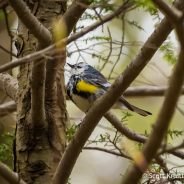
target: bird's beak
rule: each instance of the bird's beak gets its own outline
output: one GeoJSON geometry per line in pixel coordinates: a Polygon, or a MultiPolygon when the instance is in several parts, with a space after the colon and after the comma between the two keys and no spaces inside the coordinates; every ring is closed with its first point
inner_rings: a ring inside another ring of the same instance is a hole
{"type": "Polygon", "coordinates": [[[69,63],[66,64],[68,65],[72,68],[75,66],[69,63]]]}

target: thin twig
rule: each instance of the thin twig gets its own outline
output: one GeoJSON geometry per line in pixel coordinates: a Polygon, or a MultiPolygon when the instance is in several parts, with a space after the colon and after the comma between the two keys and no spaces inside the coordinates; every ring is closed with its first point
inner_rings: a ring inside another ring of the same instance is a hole
{"type": "MultiPolygon", "coordinates": [[[[140,96],[161,96],[165,95],[166,90],[167,92],[168,86],[149,86],[151,87],[147,86],[138,86],[136,87],[130,87],[125,91],[124,96],[133,96],[131,97],[140,96]]],[[[181,94],[184,94],[184,87],[182,87],[181,94]]]]}
{"type": "Polygon", "coordinates": [[[121,43],[118,55],[116,60],[112,68],[111,69],[110,73],[109,74],[108,79],[110,79],[112,74],[114,70],[114,69],[118,63],[120,59],[122,52],[124,44],[125,34],[124,36],[125,32],[125,27],[123,17],[122,20],[122,36],[121,43]]]}
{"type": "MultiPolygon", "coordinates": [[[[144,143],[146,142],[148,138],[146,136],[139,134],[139,133],[132,130],[124,125],[112,112],[108,112],[103,116],[122,134],[122,135],[127,137],[129,139],[140,143],[144,143]]],[[[171,150],[167,153],[169,153],[179,158],[184,159],[184,152],[181,151],[177,149],[171,149],[174,147],[168,146],[167,145],[167,150],[171,150]]],[[[161,152],[157,154],[160,154],[158,155],[162,154],[162,152],[161,152]]],[[[164,153],[166,152],[163,152],[163,154],[164,153]]]]}
{"type": "Polygon", "coordinates": [[[112,46],[113,46],[112,37],[109,27],[107,27],[108,34],[110,39],[109,44],[108,52],[109,50],[109,52],[106,58],[105,57],[106,62],[105,60],[104,63],[100,69],[101,72],[109,61],[110,57],[112,53],[112,49],[113,51],[112,46]]]}
{"type": "MultiPolygon", "coordinates": [[[[167,164],[166,164],[164,159],[162,157],[158,157],[157,156],[156,161],[161,167],[165,174],[166,178],[168,177],[166,176],[170,174],[170,170],[168,169],[167,164]]],[[[169,183],[171,184],[175,184],[173,180],[169,178],[166,180],[171,182],[169,183]]]]}
{"type": "Polygon", "coordinates": [[[167,146],[163,151],[162,149],[159,153],[158,151],[158,155],[166,153],[171,153],[176,150],[184,148],[184,140],[183,142],[176,146],[171,147],[167,148],[167,146]]]}
{"type": "Polygon", "coordinates": [[[108,112],[103,116],[120,132],[121,132],[122,135],[124,135],[130,139],[136,141],[143,143],[145,143],[145,142],[147,138],[143,135],[136,133],[128,128],[120,121],[119,120],[113,113],[109,111],[110,112],[108,112]]]}
{"type": "Polygon", "coordinates": [[[128,156],[124,154],[120,153],[114,151],[99,147],[92,147],[88,146],[83,148],[85,150],[95,150],[100,151],[111,154],[117,156],[125,158],[132,160],[131,157],[128,156]]]}

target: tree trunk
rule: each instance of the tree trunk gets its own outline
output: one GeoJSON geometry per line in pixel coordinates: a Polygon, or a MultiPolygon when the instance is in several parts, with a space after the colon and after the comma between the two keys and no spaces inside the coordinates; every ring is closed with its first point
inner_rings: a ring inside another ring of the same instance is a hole
{"type": "MultiPolygon", "coordinates": [[[[20,175],[27,183],[37,183],[41,184],[43,183],[50,184],[52,179],[53,174],[64,151],[66,142],[65,130],[65,126],[67,121],[67,115],[65,107],[64,77],[63,73],[58,72],[53,81],[55,84],[55,88],[52,90],[56,97],[48,100],[48,95],[46,94],[45,112],[46,114],[45,126],[33,129],[31,123],[31,87],[32,63],[24,65],[20,69],[20,73],[18,77],[19,84],[17,108],[17,121],[16,136],[14,148],[14,157],[15,169],[20,175]],[[62,100],[58,104],[57,96],[59,90],[59,95],[62,100]],[[56,84],[56,78],[59,78],[60,82],[60,86],[56,84]]],[[[27,4],[33,13],[47,28],[51,28],[53,21],[58,16],[64,13],[65,4],[63,4],[62,0],[46,0],[32,1],[26,0],[27,4]]],[[[21,22],[19,22],[18,30],[19,36],[23,41],[23,48],[20,55],[21,57],[31,53],[35,51],[38,47],[38,43],[37,41],[21,22]]],[[[49,77],[49,71],[47,71],[46,81],[49,77]]],[[[40,81],[40,85],[44,85],[44,81],[40,81]]],[[[42,60],[43,61],[35,61],[39,63],[46,61],[42,60]]],[[[62,62],[62,68],[63,66],[65,62],[62,62]]],[[[59,63],[59,61],[55,63],[59,63]]]]}

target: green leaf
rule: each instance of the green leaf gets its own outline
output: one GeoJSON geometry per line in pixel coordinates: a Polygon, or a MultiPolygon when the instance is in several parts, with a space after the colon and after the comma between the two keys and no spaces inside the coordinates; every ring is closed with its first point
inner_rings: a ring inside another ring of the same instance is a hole
{"type": "Polygon", "coordinates": [[[175,49],[172,42],[171,41],[168,41],[164,42],[162,46],[161,45],[160,50],[163,54],[163,56],[164,60],[171,64],[175,64],[177,60],[177,57],[175,53],[175,49]]]}
{"type": "Polygon", "coordinates": [[[170,139],[174,139],[176,137],[182,136],[184,132],[183,130],[171,130],[170,128],[167,132],[167,136],[168,135],[172,138],[170,139]]]}
{"type": "Polygon", "coordinates": [[[152,15],[158,15],[158,10],[155,6],[151,0],[133,0],[134,3],[139,7],[143,8],[152,15]]]}
{"type": "Polygon", "coordinates": [[[76,131],[79,127],[81,125],[77,125],[73,124],[70,128],[68,128],[66,132],[67,140],[70,141],[73,137],[76,131]]]}
{"type": "Polygon", "coordinates": [[[14,135],[11,133],[7,133],[0,136],[0,161],[1,161],[7,164],[11,167],[12,167],[13,155],[12,157],[13,153],[13,148],[12,150],[13,145],[14,135]]]}

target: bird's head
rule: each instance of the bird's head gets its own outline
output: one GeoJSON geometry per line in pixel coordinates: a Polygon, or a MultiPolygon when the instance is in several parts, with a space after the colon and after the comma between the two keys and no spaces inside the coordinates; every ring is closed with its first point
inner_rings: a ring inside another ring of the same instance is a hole
{"type": "Polygon", "coordinates": [[[80,62],[76,64],[73,64],[67,63],[69,67],[70,66],[71,69],[70,72],[71,75],[81,75],[89,71],[92,67],[86,63],[82,62],[80,62]]]}

